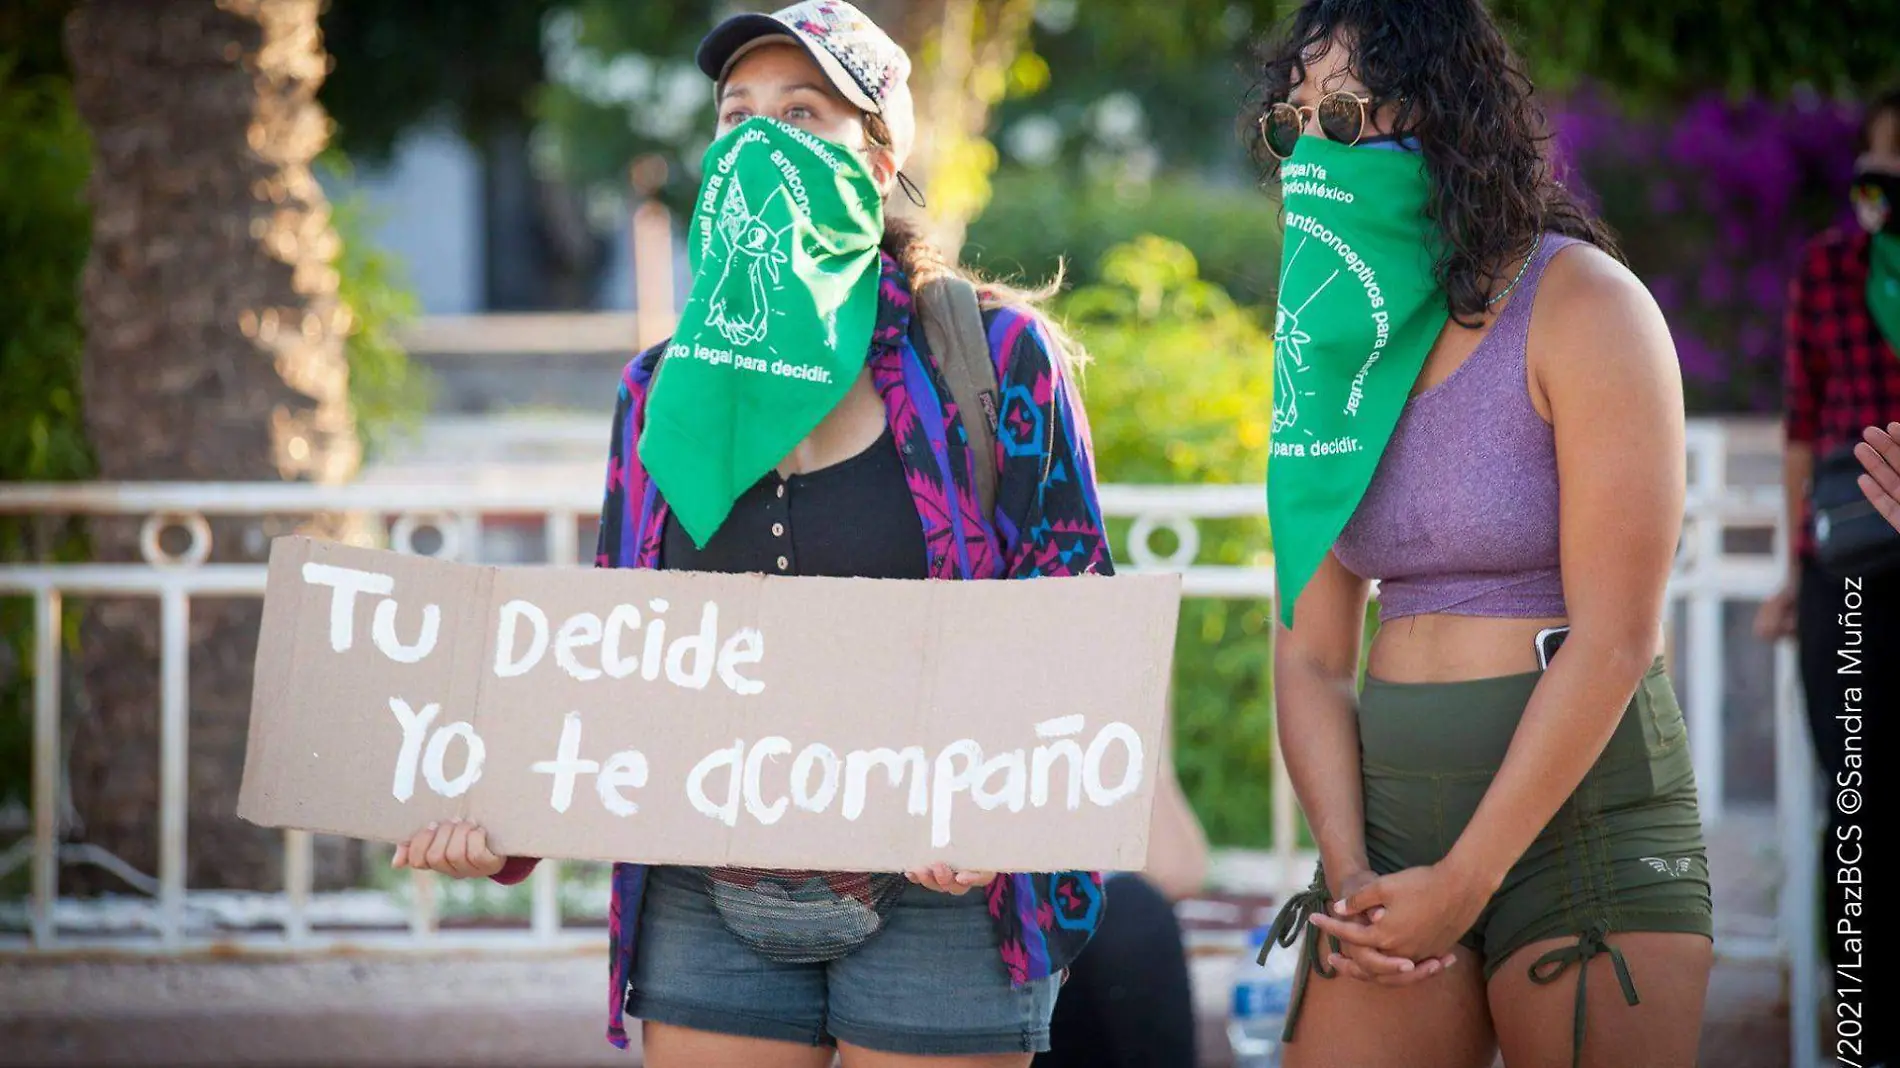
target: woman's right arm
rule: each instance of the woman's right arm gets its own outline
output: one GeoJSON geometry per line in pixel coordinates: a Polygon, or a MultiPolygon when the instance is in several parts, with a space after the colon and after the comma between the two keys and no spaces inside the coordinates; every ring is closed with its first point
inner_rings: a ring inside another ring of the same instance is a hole
{"type": "MultiPolygon", "coordinates": [[[[1363,787],[1355,705],[1369,583],[1350,572],[1329,552],[1296,603],[1294,629],[1277,625],[1274,670],[1278,739],[1295,791],[1318,846],[1331,900],[1343,899],[1374,879],[1365,848],[1363,787]]],[[[1454,954],[1418,961],[1392,956],[1356,943],[1334,940],[1326,964],[1352,977],[1389,986],[1403,986],[1427,980],[1455,964],[1454,954]]],[[[1383,911],[1375,908],[1365,915],[1341,919],[1376,919],[1383,911]]]]}
{"type": "Polygon", "coordinates": [[[1329,889],[1336,899],[1347,881],[1370,870],[1364,843],[1364,808],[1355,702],[1369,583],[1351,573],[1329,552],[1302,593],[1295,609],[1295,627],[1277,629],[1274,654],[1274,679],[1278,740],[1297,796],[1318,846],[1329,889]]]}
{"type": "MultiPolygon", "coordinates": [[[[514,885],[526,880],[538,864],[538,857],[501,856],[489,849],[484,828],[471,824],[454,822],[430,825],[418,831],[410,841],[398,845],[391,867],[432,871],[458,878],[488,878],[503,885],[514,885]]],[[[628,375],[623,375],[617,395],[596,550],[596,567],[623,566],[618,555],[628,482],[627,465],[638,460],[631,453],[632,443],[627,432],[633,415],[633,394],[628,375]]]]}
{"type": "Polygon", "coordinates": [[[531,858],[503,858],[488,847],[485,829],[475,824],[452,821],[443,823],[431,823],[420,830],[409,840],[398,845],[391,862],[391,867],[431,871],[457,878],[475,878],[486,877],[511,885],[524,879],[538,861],[531,858]]]}

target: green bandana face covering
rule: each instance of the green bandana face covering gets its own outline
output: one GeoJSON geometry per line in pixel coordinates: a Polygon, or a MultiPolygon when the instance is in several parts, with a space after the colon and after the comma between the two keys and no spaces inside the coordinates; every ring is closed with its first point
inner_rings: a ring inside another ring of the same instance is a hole
{"type": "Polygon", "coordinates": [[[1856,214],[1871,233],[1870,268],[1866,295],[1871,314],[1881,334],[1896,351],[1900,351],[1900,175],[1864,170],[1856,175],[1852,195],[1856,214]]]}
{"type": "Polygon", "coordinates": [[[1429,186],[1421,158],[1414,153],[1351,147],[1311,136],[1302,138],[1281,172],[1286,223],[1274,337],[1274,403],[1268,478],[1269,516],[1274,548],[1280,617],[1290,627],[1297,599],[1361,501],[1420,370],[1449,314],[1433,276],[1425,208],[1429,186]]]}
{"type": "Polygon", "coordinates": [[[712,538],[739,496],[794,449],[846,395],[866,363],[877,311],[883,219],[881,197],[864,163],[847,149],[772,119],[752,119],[711,145],[704,158],[704,180],[688,232],[693,284],[649,396],[638,456],[685,531],[701,548],[712,538]]]}

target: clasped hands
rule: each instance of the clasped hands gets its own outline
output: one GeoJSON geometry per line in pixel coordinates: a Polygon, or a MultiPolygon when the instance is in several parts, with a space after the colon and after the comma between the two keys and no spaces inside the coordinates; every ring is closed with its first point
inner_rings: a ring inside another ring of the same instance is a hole
{"type": "Polygon", "coordinates": [[[1407,986],[1434,977],[1456,964],[1454,950],[1459,939],[1473,926],[1491,896],[1492,889],[1441,864],[1409,868],[1383,877],[1363,870],[1344,877],[1328,914],[1314,913],[1310,922],[1317,932],[1337,940],[1338,951],[1329,951],[1323,958],[1329,967],[1350,977],[1389,986],[1407,986]]]}

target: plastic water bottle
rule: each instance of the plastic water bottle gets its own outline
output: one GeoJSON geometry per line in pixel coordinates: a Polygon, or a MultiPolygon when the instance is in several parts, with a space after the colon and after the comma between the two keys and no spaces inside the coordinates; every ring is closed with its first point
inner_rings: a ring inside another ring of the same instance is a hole
{"type": "Polygon", "coordinates": [[[1275,946],[1264,967],[1256,963],[1261,949],[1266,943],[1268,931],[1264,926],[1252,932],[1247,956],[1239,963],[1235,976],[1227,1030],[1235,1068],[1281,1068],[1281,1037],[1295,982],[1298,946],[1289,949],[1275,946]]]}

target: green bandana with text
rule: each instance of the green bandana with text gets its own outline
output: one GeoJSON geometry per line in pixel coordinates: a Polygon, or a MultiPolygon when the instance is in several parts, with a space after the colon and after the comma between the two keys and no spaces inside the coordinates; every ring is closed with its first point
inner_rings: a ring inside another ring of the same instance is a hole
{"type": "Polygon", "coordinates": [[[1425,210],[1429,182],[1417,153],[1348,146],[1308,135],[1281,169],[1286,224],[1274,335],[1273,417],[1268,475],[1268,502],[1280,620],[1290,628],[1297,599],[1358,506],[1430,350],[1449,316],[1445,300],[1434,279],[1425,210]]]}
{"type": "Polygon", "coordinates": [[[688,233],[693,285],[650,392],[638,456],[687,534],[702,548],[716,534],[737,498],[788,455],[843,399],[864,367],[877,314],[883,217],[881,197],[865,165],[851,150],[774,120],[756,117],[715,142],[705,154],[702,185],[688,233]]]}

